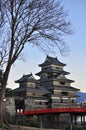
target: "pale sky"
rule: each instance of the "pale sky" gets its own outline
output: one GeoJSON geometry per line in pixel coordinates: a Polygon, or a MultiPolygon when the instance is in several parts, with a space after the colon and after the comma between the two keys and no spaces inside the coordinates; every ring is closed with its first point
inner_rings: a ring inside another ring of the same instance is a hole
{"type": "MultiPolygon", "coordinates": [[[[71,21],[72,22],[75,33],[75,34],[68,36],[65,38],[66,42],[70,47],[71,52],[70,50],[69,56],[65,57],[61,56],[58,50],[57,50],[56,54],[49,55],[55,57],[56,57],[62,62],[66,64],[68,64],[64,68],[65,71],[70,72],[70,73],[67,77],[76,82],[70,85],[72,86],[80,89],[81,91],[86,92],[86,77],[85,79],[86,73],[86,38],[86,0],[64,0],[64,5],[66,10],[68,10],[69,17],[68,17],[71,21]]],[[[9,77],[8,86],[9,87],[13,89],[19,86],[13,81],[17,80],[22,77],[23,74],[28,74],[32,72],[34,74],[40,71],[40,67],[37,65],[40,64],[45,60],[46,56],[46,54],[45,54],[38,49],[34,47],[30,47],[28,52],[26,47],[25,58],[26,56],[25,60],[26,60],[25,62],[21,61],[17,61],[12,67],[11,72],[9,77]]]]}

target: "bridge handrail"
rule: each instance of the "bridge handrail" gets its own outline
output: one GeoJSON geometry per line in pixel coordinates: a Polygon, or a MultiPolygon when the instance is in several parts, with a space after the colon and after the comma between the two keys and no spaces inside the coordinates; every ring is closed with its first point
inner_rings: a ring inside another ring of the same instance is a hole
{"type": "Polygon", "coordinates": [[[42,109],[32,110],[21,112],[19,112],[19,114],[28,115],[33,115],[42,114],[55,113],[81,113],[85,112],[86,114],[86,106],[85,108],[79,107],[70,107],[68,108],[52,108],[42,109]]]}

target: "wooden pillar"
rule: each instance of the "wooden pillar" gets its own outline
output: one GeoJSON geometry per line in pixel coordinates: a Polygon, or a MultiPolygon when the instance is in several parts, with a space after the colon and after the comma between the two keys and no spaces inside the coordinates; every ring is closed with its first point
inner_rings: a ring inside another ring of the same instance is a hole
{"type": "Polygon", "coordinates": [[[75,114],[75,124],[77,124],[77,119],[75,114]]]}
{"type": "Polygon", "coordinates": [[[59,122],[59,113],[57,116],[57,122],[59,122]]]}
{"type": "Polygon", "coordinates": [[[71,112],[70,116],[71,116],[70,122],[71,121],[72,124],[73,122],[73,114],[71,112]]]}
{"type": "Polygon", "coordinates": [[[39,115],[37,115],[37,120],[40,121],[39,115]]]}
{"type": "Polygon", "coordinates": [[[83,116],[83,124],[85,124],[85,113],[83,116]]]}
{"type": "Polygon", "coordinates": [[[71,112],[70,116],[71,120],[70,118],[70,130],[72,130],[73,118],[73,114],[71,112]]]}
{"type": "Polygon", "coordinates": [[[52,119],[51,117],[52,121],[53,123],[55,119],[54,118],[54,114],[51,114],[52,119]]]}
{"type": "Polygon", "coordinates": [[[41,114],[40,119],[41,128],[43,128],[43,123],[42,116],[41,114]]]}
{"type": "Polygon", "coordinates": [[[81,125],[83,122],[83,115],[81,113],[81,125]]]}

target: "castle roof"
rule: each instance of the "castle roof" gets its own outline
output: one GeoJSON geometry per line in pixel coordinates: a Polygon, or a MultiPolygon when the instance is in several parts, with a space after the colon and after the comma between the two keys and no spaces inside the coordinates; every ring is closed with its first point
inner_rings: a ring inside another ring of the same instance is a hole
{"type": "Polygon", "coordinates": [[[50,68],[46,69],[44,69],[37,73],[35,74],[40,76],[42,73],[48,73],[46,74],[53,73],[61,74],[65,75],[70,74],[70,73],[63,70],[59,70],[50,68]]]}
{"type": "Polygon", "coordinates": [[[40,68],[41,67],[53,64],[56,65],[60,66],[64,66],[67,65],[63,63],[58,60],[57,58],[51,57],[47,55],[46,59],[45,60],[42,64],[39,64],[40,68]]]}
{"type": "Polygon", "coordinates": [[[40,87],[35,88],[24,86],[20,87],[19,87],[13,90],[14,94],[16,92],[21,92],[24,91],[22,92],[27,91],[33,92],[44,93],[50,93],[46,88],[40,87]]]}
{"type": "Polygon", "coordinates": [[[71,83],[75,81],[73,80],[71,80],[67,78],[62,76],[63,77],[58,78],[57,80],[60,82],[67,82],[71,83]]]}
{"type": "Polygon", "coordinates": [[[52,81],[56,81],[69,83],[73,83],[74,81],[75,80],[71,80],[67,78],[60,78],[54,77],[56,78],[52,77],[54,78],[50,77],[52,78],[45,77],[43,78],[41,78],[37,81],[41,82],[39,81],[44,82],[50,83],[48,82],[52,81]]]}
{"type": "Polygon", "coordinates": [[[80,89],[74,87],[68,86],[59,86],[55,85],[53,86],[55,90],[59,90],[70,91],[80,91],[80,89]]]}
{"type": "Polygon", "coordinates": [[[24,75],[19,79],[14,82],[18,83],[27,82],[29,81],[30,82],[37,82],[37,81],[34,77],[32,73],[31,74],[25,75],[24,75]]]}

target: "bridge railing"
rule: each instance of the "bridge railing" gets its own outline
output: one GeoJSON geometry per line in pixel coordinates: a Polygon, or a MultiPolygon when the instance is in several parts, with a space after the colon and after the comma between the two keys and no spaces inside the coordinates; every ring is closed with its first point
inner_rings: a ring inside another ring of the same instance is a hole
{"type": "Polygon", "coordinates": [[[32,115],[43,114],[56,113],[86,113],[86,108],[83,108],[79,107],[81,108],[75,107],[76,108],[72,107],[74,108],[55,108],[41,109],[33,110],[29,111],[25,111],[19,112],[19,114],[28,115],[32,115]]]}

